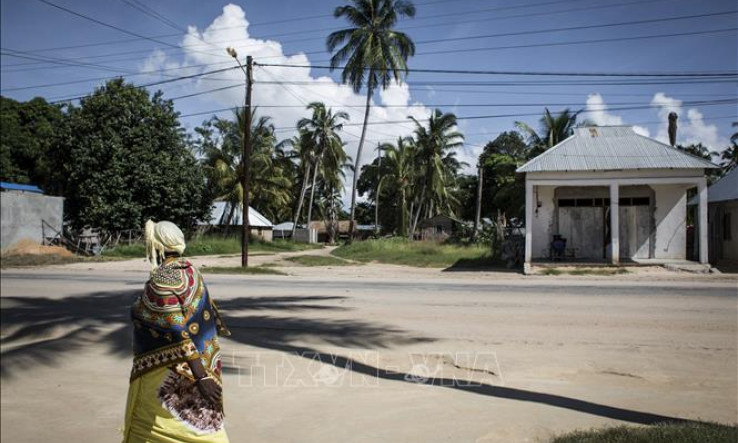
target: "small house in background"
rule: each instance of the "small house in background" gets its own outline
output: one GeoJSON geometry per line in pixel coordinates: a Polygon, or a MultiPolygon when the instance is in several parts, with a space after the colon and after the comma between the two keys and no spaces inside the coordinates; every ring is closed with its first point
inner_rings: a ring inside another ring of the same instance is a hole
{"type": "MultiPolygon", "coordinates": [[[[715,265],[729,262],[733,265],[738,264],[738,168],[733,168],[730,172],[708,188],[708,213],[709,235],[709,262],[715,265]]],[[[696,195],[690,202],[691,206],[696,207],[699,202],[696,195]]]]}
{"type": "Polygon", "coordinates": [[[516,172],[525,174],[526,188],[525,267],[528,272],[533,261],[544,261],[563,257],[575,261],[620,263],[621,259],[644,263],[687,260],[687,190],[697,188],[698,200],[697,234],[700,240],[698,259],[701,264],[708,264],[707,192],[705,169],[718,168],[711,163],[653,139],[639,135],[630,126],[575,127],[573,135],[520,167],[516,172]]]}
{"type": "MultiPolygon", "coordinates": [[[[329,243],[331,239],[326,222],[322,220],[313,220],[309,225],[311,231],[316,233],[318,243],[329,243]]],[[[334,242],[346,240],[349,238],[350,220],[339,220],[336,227],[336,231],[334,234],[334,242]]],[[[370,237],[374,234],[374,225],[362,225],[356,224],[354,238],[360,240],[364,240],[370,237]]]]}
{"type": "Polygon", "coordinates": [[[436,215],[436,216],[422,220],[418,225],[418,234],[416,234],[416,238],[423,240],[443,241],[456,234],[461,227],[466,223],[447,215],[436,215]]]}
{"type": "MultiPolygon", "coordinates": [[[[215,201],[212,208],[210,220],[198,222],[198,227],[201,233],[213,231],[223,233],[229,232],[235,234],[239,232],[240,226],[242,226],[242,211],[240,206],[233,208],[233,213],[229,222],[228,218],[231,213],[231,207],[227,202],[221,201],[215,201]]],[[[269,242],[273,240],[273,224],[263,215],[253,208],[249,207],[249,225],[251,238],[269,242]]]]}
{"type": "Polygon", "coordinates": [[[63,214],[64,198],[44,195],[42,190],[36,186],[0,182],[0,190],[2,194],[0,201],[0,249],[7,250],[11,248],[21,240],[28,240],[40,245],[61,235],[63,224],[63,214]]]}

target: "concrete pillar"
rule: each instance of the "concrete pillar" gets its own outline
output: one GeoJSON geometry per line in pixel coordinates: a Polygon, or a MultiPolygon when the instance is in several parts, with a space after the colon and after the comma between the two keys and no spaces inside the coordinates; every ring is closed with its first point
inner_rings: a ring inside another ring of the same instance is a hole
{"type": "Polygon", "coordinates": [[[708,248],[709,237],[708,230],[708,218],[707,214],[708,210],[708,191],[706,183],[706,179],[702,178],[698,184],[699,203],[698,214],[699,256],[699,262],[706,265],[709,261],[708,248]]]}
{"type": "Polygon", "coordinates": [[[619,185],[615,183],[610,185],[610,211],[611,249],[611,256],[612,264],[619,265],[620,261],[619,250],[619,185]]]}
{"type": "Polygon", "coordinates": [[[532,241],[533,209],[536,204],[533,200],[533,185],[526,177],[526,187],[525,210],[525,254],[524,273],[531,273],[532,251],[532,241]]]}

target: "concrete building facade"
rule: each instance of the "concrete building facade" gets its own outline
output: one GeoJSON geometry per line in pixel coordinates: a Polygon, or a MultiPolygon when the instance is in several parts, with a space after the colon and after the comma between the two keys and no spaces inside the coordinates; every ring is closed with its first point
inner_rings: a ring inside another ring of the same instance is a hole
{"type": "Polygon", "coordinates": [[[2,188],[5,189],[0,194],[0,249],[5,250],[12,248],[15,244],[22,240],[30,240],[41,245],[44,240],[44,233],[48,236],[55,236],[53,231],[61,232],[63,224],[63,211],[64,199],[60,197],[47,196],[37,192],[28,192],[2,188]],[[44,229],[44,222],[48,225],[44,229]]]}
{"type": "Polygon", "coordinates": [[[623,260],[687,260],[687,190],[697,187],[699,199],[698,235],[705,241],[700,242],[699,262],[707,264],[707,193],[705,169],[717,167],[702,159],[690,155],[652,139],[638,135],[629,127],[576,128],[573,135],[517,169],[526,176],[526,230],[525,263],[528,271],[534,261],[551,259],[556,253],[551,246],[556,238],[562,239],[565,245],[565,257],[577,261],[605,261],[618,264],[623,260]]]}

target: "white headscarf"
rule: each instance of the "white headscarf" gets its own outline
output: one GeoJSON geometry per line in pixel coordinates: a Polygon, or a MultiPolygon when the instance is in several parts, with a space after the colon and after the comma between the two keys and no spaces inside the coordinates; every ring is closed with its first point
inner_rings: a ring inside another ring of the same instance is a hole
{"type": "Polygon", "coordinates": [[[145,235],[147,258],[153,268],[157,268],[159,264],[158,259],[163,260],[166,252],[176,252],[181,255],[184,251],[186,247],[185,238],[181,230],[174,223],[167,221],[158,222],[158,223],[148,220],[145,225],[145,235]]]}

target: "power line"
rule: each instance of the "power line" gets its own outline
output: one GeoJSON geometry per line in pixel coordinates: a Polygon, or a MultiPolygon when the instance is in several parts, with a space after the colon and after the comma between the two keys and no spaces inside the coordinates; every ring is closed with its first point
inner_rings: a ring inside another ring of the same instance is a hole
{"type": "MultiPolygon", "coordinates": [[[[148,40],[163,45],[175,48],[179,47],[169,43],[158,39],[142,35],[102,21],[87,15],[75,11],[65,7],[58,5],[47,0],[36,0],[54,8],[58,9],[67,13],[97,24],[138,38],[148,40]]],[[[199,52],[210,55],[214,55],[214,54],[202,51],[193,51],[195,52],[199,52]]]]}
{"type": "MultiPolygon", "coordinates": [[[[738,71],[706,72],[707,71],[687,72],[640,72],[630,73],[622,72],[618,73],[592,72],[564,72],[542,71],[515,71],[493,70],[467,70],[445,69],[408,68],[408,72],[415,73],[454,74],[487,75],[533,76],[576,76],[599,77],[719,77],[738,76],[738,71]]],[[[302,65],[280,64],[258,63],[257,65],[263,67],[276,67],[299,68],[322,69],[343,69],[345,66],[338,66],[334,68],[324,65],[302,65]]]]}
{"type": "MultiPolygon", "coordinates": [[[[737,14],[737,10],[710,13],[696,14],[681,16],[630,21],[615,23],[604,23],[592,25],[576,26],[534,30],[513,32],[459,37],[417,41],[416,45],[444,43],[457,41],[514,36],[530,35],[572,31],[580,30],[627,26],[675,21],[686,20],[690,19],[712,17],[737,14]]],[[[148,52],[148,49],[116,54],[120,55],[133,53],[148,52]]],[[[207,42],[199,37],[195,37],[201,41],[219,50],[213,43],[207,42]]],[[[138,60],[138,57],[111,60],[116,61],[138,60]]],[[[103,56],[83,57],[77,57],[76,59],[107,57],[108,55],[103,56]]],[[[325,52],[321,51],[308,52],[307,54],[321,54],[325,52]]],[[[253,45],[244,45],[237,49],[242,49],[255,46],[253,45]]],[[[178,50],[178,54],[187,52],[178,50]]],[[[118,0],[126,3],[129,0],[118,0]]],[[[181,47],[174,47],[181,50],[181,47]]],[[[416,72],[422,72],[417,69],[416,72]]],[[[15,72],[20,70],[10,71],[15,72]]]]}
{"type": "Polygon", "coordinates": [[[642,40],[646,39],[678,37],[698,35],[703,35],[738,31],[738,28],[727,28],[710,30],[649,35],[642,36],[622,37],[561,42],[517,45],[491,47],[473,48],[449,50],[442,50],[416,53],[416,56],[439,55],[439,54],[481,52],[510,49],[518,49],[540,47],[549,47],[612,42],[642,40]]]}
{"type": "MultiPolygon", "coordinates": [[[[558,14],[570,12],[638,5],[668,1],[674,2],[679,0],[644,0],[624,3],[599,5],[566,9],[557,11],[552,11],[495,17],[458,21],[445,21],[431,24],[403,27],[402,30],[418,29],[432,27],[447,26],[470,23],[503,20],[514,18],[526,18],[536,16],[558,14]]],[[[129,43],[141,40],[139,39],[125,39],[116,41],[37,49],[26,51],[32,53],[59,50],[129,43]]],[[[327,28],[263,35],[258,38],[267,38],[335,31],[341,28],[332,27],[327,28]]],[[[324,39],[324,36],[307,39],[303,38],[288,40],[282,40],[281,43],[324,39]]],[[[153,36],[151,38],[162,38],[179,36],[179,33],[153,36]]],[[[110,57],[121,53],[114,53],[91,56],[86,58],[110,57]]],[[[226,27],[209,28],[215,30],[242,28],[244,26],[230,26],[226,27]]],[[[157,48],[148,48],[143,50],[125,52],[124,54],[147,52],[157,48]]],[[[539,6],[545,4],[551,4],[551,2],[524,5],[528,7],[539,6]]],[[[236,48],[243,49],[256,46],[254,45],[245,45],[236,48]]],[[[180,54],[185,51],[176,51],[180,54]]],[[[22,65],[9,65],[9,67],[22,65]]],[[[489,12],[493,10],[481,10],[489,12]]]]}
{"type": "MultiPolygon", "coordinates": [[[[233,67],[225,68],[216,70],[208,71],[197,74],[190,75],[178,77],[142,85],[133,86],[138,89],[170,83],[189,79],[196,78],[237,69],[239,69],[238,65],[233,67]]],[[[85,98],[91,94],[76,96],[49,102],[53,104],[57,103],[61,103],[73,101],[85,98]]]]}

